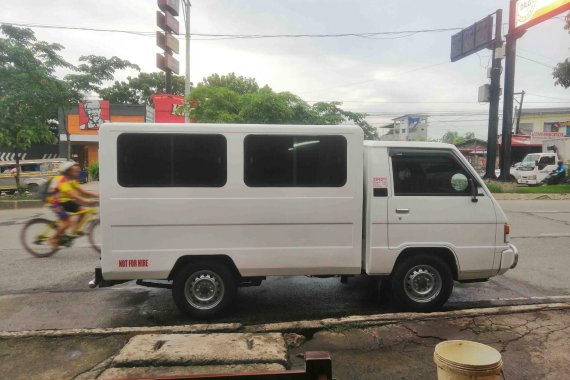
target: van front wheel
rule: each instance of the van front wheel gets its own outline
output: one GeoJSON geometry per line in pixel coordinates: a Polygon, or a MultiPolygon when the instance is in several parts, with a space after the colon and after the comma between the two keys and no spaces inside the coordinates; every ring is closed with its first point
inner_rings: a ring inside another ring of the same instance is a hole
{"type": "Polygon", "coordinates": [[[191,317],[199,319],[204,319],[214,317],[219,315],[231,304],[235,297],[237,288],[235,277],[228,267],[222,264],[216,263],[198,263],[189,265],[180,271],[174,278],[172,290],[173,298],[179,309],[191,317]]]}
{"type": "Polygon", "coordinates": [[[397,304],[408,310],[417,311],[428,311],[436,309],[443,305],[449,298],[453,289],[453,277],[449,266],[441,259],[435,256],[427,255],[421,255],[411,256],[399,264],[392,275],[391,279],[392,295],[397,304]]]}

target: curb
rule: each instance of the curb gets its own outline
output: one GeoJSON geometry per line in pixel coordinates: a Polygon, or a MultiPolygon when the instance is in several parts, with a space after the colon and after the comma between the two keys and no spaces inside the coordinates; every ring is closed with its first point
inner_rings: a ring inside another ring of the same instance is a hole
{"type": "Polygon", "coordinates": [[[43,201],[39,200],[0,200],[0,210],[5,209],[16,209],[37,208],[42,208],[44,205],[43,201]]]}
{"type": "Polygon", "coordinates": [[[570,200],[570,194],[564,193],[552,193],[548,194],[542,193],[524,194],[526,193],[492,193],[493,197],[497,200],[570,200]]]}
{"type": "Polygon", "coordinates": [[[109,328],[49,330],[7,331],[0,332],[0,339],[39,337],[97,336],[102,336],[116,334],[151,334],[156,333],[163,334],[167,333],[178,334],[190,333],[231,332],[257,333],[272,332],[287,332],[303,330],[319,330],[342,325],[359,327],[392,324],[405,321],[421,321],[439,319],[449,319],[534,312],[545,311],[566,310],[570,309],[570,303],[550,303],[546,304],[540,304],[483,308],[426,313],[396,313],[355,316],[317,320],[310,320],[274,323],[251,325],[245,326],[240,323],[228,323],[149,327],[131,327],[109,328]]]}

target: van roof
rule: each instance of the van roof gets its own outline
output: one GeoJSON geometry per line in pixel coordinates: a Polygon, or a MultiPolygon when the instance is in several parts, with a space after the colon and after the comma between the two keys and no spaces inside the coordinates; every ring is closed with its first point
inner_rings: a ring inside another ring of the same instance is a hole
{"type": "Polygon", "coordinates": [[[185,123],[106,123],[99,131],[103,133],[110,132],[170,132],[174,133],[181,132],[203,132],[210,131],[218,133],[246,132],[261,133],[287,133],[296,132],[322,134],[322,133],[355,134],[363,134],[362,129],[356,125],[307,125],[273,124],[229,124],[185,123]]]}
{"type": "Polygon", "coordinates": [[[367,147],[395,147],[414,148],[449,149],[455,149],[456,147],[452,144],[433,142],[425,142],[403,141],[372,141],[368,140],[363,143],[367,147]]]}

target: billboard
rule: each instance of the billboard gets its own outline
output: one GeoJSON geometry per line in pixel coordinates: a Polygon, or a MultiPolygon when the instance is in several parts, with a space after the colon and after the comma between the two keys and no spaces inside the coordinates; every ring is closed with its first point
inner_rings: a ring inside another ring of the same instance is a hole
{"type": "Polygon", "coordinates": [[[516,0],[515,19],[515,24],[514,26],[516,31],[520,31],[525,30],[532,26],[537,24],[555,15],[570,9],[570,0],[516,0]]]}
{"type": "Polygon", "coordinates": [[[452,62],[454,62],[478,51],[488,47],[493,40],[493,16],[488,16],[476,23],[452,36],[451,41],[451,52],[450,57],[452,62]]]}

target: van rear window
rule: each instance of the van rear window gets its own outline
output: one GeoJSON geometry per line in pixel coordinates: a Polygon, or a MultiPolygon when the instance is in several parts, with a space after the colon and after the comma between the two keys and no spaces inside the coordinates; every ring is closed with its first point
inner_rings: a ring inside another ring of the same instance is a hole
{"type": "Polygon", "coordinates": [[[344,136],[268,135],[248,135],[244,142],[244,153],[245,157],[244,180],[247,186],[254,187],[340,187],[345,185],[347,177],[347,142],[344,136]]]}
{"type": "Polygon", "coordinates": [[[186,134],[176,134],[128,133],[119,135],[117,146],[117,163],[118,183],[124,187],[221,187],[225,185],[227,178],[227,145],[226,138],[222,135],[186,134]]]}

